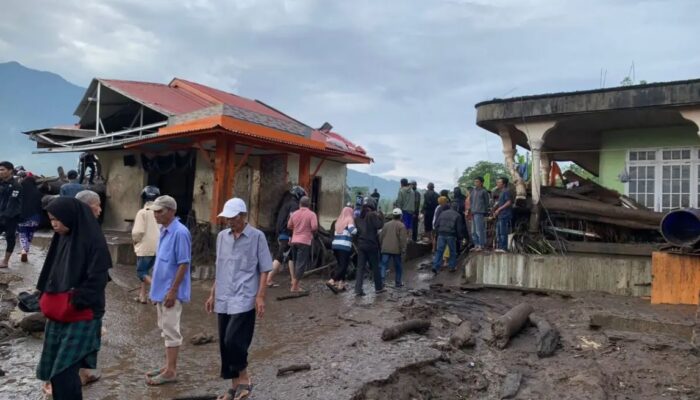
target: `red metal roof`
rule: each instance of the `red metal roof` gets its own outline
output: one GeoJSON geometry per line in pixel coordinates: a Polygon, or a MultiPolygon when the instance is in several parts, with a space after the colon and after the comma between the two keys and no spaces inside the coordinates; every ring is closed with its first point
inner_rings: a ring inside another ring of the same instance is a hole
{"type": "Polygon", "coordinates": [[[190,112],[214,105],[214,103],[202,97],[181,89],[171,87],[167,85],[155,83],[117,80],[109,80],[101,79],[100,81],[107,86],[120,93],[143,103],[158,111],[171,115],[176,115],[190,112]]]}
{"type": "Polygon", "coordinates": [[[169,85],[170,87],[183,89],[208,99],[217,101],[221,103],[255,112],[284,120],[293,120],[292,118],[274,109],[259,102],[203,85],[193,82],[178,78],[174,78],[169,85]]]}

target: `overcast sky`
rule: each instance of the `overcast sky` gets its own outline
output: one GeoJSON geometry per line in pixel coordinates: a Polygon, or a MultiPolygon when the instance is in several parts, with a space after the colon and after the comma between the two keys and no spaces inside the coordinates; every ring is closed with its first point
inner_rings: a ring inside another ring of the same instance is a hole
{"type": "Polygon", "coordinates": [[[190,0],[56,1],[3,1],[0,19],[0,61],[16,60],[31,68],[52,71],[83,87],[94,77],[167,82],[175,76],[193,80],[251,98],[260,99],[316,128],[328,120],[336,130],[366,148],[376,163],[352,168],[391,178],[414,177],[422,185],[431,180],[441,185],[452,185],[456,172],[480,160],[503,161],[498,137],[475,126],[474,103],[491,98],[598,88],[602,69],[607,70],[606,86],[617,86],[635,64],[636,80],[659,81],[700,78],[700,8],[695,0],[654,1],[610,0],[488,0],[298,1],[254,0],[222,1],[190,0]]]}

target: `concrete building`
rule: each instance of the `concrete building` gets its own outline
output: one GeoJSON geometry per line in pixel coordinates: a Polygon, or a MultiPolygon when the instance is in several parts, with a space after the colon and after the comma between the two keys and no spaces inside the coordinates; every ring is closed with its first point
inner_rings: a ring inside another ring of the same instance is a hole
{"type": "MultiPolygon", "coordinates": [[[[530,188],[533,205],[540,204],[542,186],[548,185],[551,161],[572,161],[598,177],[598,183],[627,196],[649,209],[660,212],[686,207],[700,207],[700,79],[562,93],[546,94],[505,99],[494,99],[476,104],[477,125],[501,137],[506,164],[516,185],[516,197],[523,199],[527,196],[525,182],[515,169],[516,145],[531,151],[533,164],[530,188]]],[[[661,287],[681,288],[686,283],[679,272],[660,285],[663,266],[652,264],[653,245],[592,242],[587,248],[596,250],[562,255],[507,254],[481,254],[471,258],[466,269],[467,280],[477,283],[563,290],[589,290],[636,296],[648,296],[661,287]]],[[[538,231],[537,213],[532,212],[530,222],[530,231],[538,231]]],[[[664,300],[660,302],[683,302],[688,300],[664,300]]]]}
{"type": "MultiPolygon", "coordinates": [[[[572,161],[599,177],[599,183],[626,195],[655,211],[664,211],[681,207],[700,207],[700,138],[697,133],[700,126],[700,79],[563,93],[547,94],[486,101],[476,104],[478,125],[501,137],[506,164],[517,181],[519,177],[513,167],[516,144],[531,151],[534,165],[541,166],[532,170],[532,196],[535,203],[539,202],[540,186],[546,184],[550,161],[572,161]]],[[[519,195],[524,195],[524,185],[519,185],[519,195]]]]}
{"type": "Polygon", "coordinates": [[[227,199],[234,196],[243,198],[249,206],[249,219],[252,224],[266,231],[272,231],[278,205],[284,194],[291,186],[297,184],[305,188],[312,198],[313,208],[318,212],[321,224],[328,228],[343,206],[347,164],[372,162],[363,149],[331,130],[329,123],[316,130],[260,101],[245,98],[196,83],[177,78],[166,84],[100,79],[93,80],[74,113],[81,119],[76,126],[41,129],[24,133],[37,142],[38,152],[91,152],[99,156],[106,185],[104,229],[120,231],[130,230],[131,220],[141,206],[140,191],[147,184],[157,185],[163,194],[171,195],[178,201],[180,218],[193,217],[199,222],[211,222],[213,230],[216,226],[216,216],[227,199]]]}

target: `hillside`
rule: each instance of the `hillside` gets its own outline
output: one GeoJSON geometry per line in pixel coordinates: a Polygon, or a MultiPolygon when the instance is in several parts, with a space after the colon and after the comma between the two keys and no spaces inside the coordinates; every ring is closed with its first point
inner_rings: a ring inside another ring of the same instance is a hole
{"type": "Polygon", "coordinates": [[[362,186],[367,187],[371,190],[377,188],[382,197],[388,199],[395,199],[400,186],[399,181],[389,180],[368,174],[350,169],[348,169],[347,178],[347,185],[350,187],[362,186]]]}
{"type": "Polygon", "coordinates": [[[41,174],[54,175],[58,165],[62,165],[68,169],[77,167],[77,154],[36,155],[31,153],[36,149],[36,144],[20,132],[27,130],[74,123],[76,119],[72,115],[85,90],[65,80],[57,74],[30,69],[16,62],[0,63],[0,136],[3,144],[0,148],[0,160],[8,160],[17,165],[22,165],[30,171],[41,174]]]}

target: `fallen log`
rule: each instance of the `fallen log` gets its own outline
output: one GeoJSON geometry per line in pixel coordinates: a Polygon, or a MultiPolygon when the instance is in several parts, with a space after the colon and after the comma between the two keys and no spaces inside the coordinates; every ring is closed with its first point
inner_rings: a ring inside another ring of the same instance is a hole
{"type": "Polygon", "coordinates": [[[579,200],[567,198],[548,197],[546,196],[541,198],[540,204],[549,211],[561,211],[569,213],[600,216],[619,220],[624,219],[630,220],[641,224],[659,226],[664,214],[646,210],[636,210],[610,205],[602,204],[591,201],[579,200]]]}
{"type": "Polygon", "coordinates": [[[415,320],[410,320],[384,329],[382,333],[381,337],[383,341],[388,341],[393,340],[407,333],[411,333],[412,332],[422,334],[426,332],[430,328],[431,322],[428,320],[423,320],[417,319],[415,320]]]}
{"type": "Polygon", "coordinates": [[[277,377],[292,373],[311,370],[311,368],[310,364],[306,363],[304,364],[298,364],[292,365],[285,367],[279,368],[277,372],[277,377]]]}
{"type": "Polygon", "coordinates": [[[553,355],[559,345],[560,337],[559,331],[554,327],[544,318],[532,312],[529,317],[530,322],[537,327],[538,331],[537,338],[537,351],[538,357],[543,358],[553,355]]]}
{"type": "Polygon", "coordinates": [[[510,310],[505,314],[497,319],[492,324],[492,330],[494,342],[498,348],[502,349],[506,347],[511,337],[518,333],[528,320],[529,315],[534,311],[533,307],[526,303],[521,303],[510,310]]]}
{"type": "Polygon", "coordinates": [[[467,320],[461,322],[461,323],[453,334],[450,338],[450,344],[456,348],[459,349],[466,347],[473,347],[475,344],[475,339],[472,333],[471,323],[467,320]]]}
{"type": "Polygon", "coordinates": [[[307,271],[303,274],[303,278],[304,278],[313,274],[320,271],[333,267],[337,264],[337,261],[333,261],[331,262],[318,268],[317,268],[307,271]]]}
{"type": "Polygon", "coordinates": [[[290,299],[294,299],[307,296],[309,295],[309,291],[302,291],[304,292],[300,292],[292,293],[287,295],[279,296],[275,299],[278,301],[281,301],[290,299]]]}
{"type": "Polygon", "coordinates": [[[499,290],[520,292],[524,294],[533,294],[543,296],[557,295],[563,298],[570,298],[574,297],[570,293],[566,292],[549,289],[543,289],[514,286],[487,284],[468,284],[464,285],[460,285],[459,288],[462,291],[480,291],[485,289],[492,290],[499,290]]]}
{"type": "Polygon", "coordinates": [[[567,218],[584,220],[603,223],[631,229],[646,230],[658,230],[658,225],[649,224],[644,222],[640,222],[609,217],[572,212],[566,212],[565,214],[567,218]]]}

